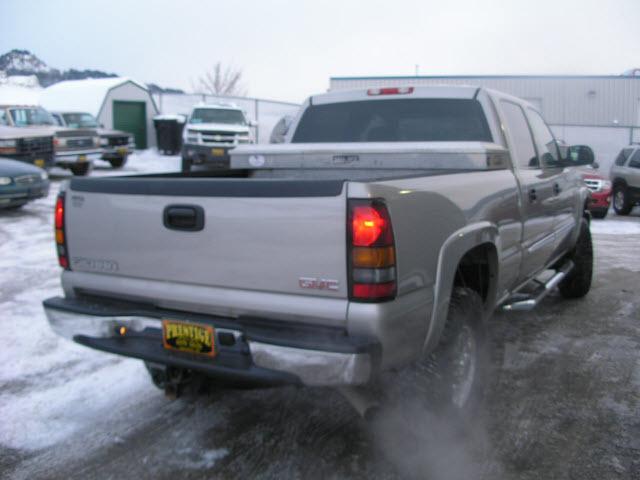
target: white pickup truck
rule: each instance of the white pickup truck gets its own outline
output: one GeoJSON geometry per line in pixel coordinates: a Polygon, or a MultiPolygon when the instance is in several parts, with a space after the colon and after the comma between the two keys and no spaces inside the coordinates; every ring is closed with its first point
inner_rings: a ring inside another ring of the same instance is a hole
{"type": "Polygon", "coordinates": [[[240,146],[231,152],[231,170],[200,174],[169,174],[72,180],[57,200],[56,235],[64,295],[43,302],[51,325],[57,333],[92,348],[145,360],[156,384],[175,392],[193,372],[263,385],[295,384],[339,387],[362,413],[369,411],[381,383],[409,377],[402,389],[435,394],[427,401],[464,411],[481,399],[486,368],[484,324],[497,307],[513,310],[532,308],[557,285],[563,297],[585,296],[591,285],[592,253],[588,211],[589,192],[575,166],[593,163],[593,151],[583,146],[560,148],[539,112],[530,104],[499,92],[471,87],[402,87],[322,94],[307,99],[281,145],[240,146]]]}
{"type": "Polygon", "coordinates": [[[247,119],[243,111],[234,104],[204,104],[195,106],[189,116],[183,132],[182,159],[182,171],[186,172],[198,169],[229,169],[230,155],[230,150],[239,145],[253,143],[250,128],[257,126],[255,122],[247,119]]]}

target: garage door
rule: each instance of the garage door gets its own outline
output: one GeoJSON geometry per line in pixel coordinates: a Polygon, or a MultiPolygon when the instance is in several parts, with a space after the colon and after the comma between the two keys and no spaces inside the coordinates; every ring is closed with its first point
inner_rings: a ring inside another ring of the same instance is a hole
{"type": "Polygon", "coordinates": [[[136,148],[141,149],[147,148],[147,143],[146,128],[147,124],[146,119],[146,102],[121,101],[113,101],[113,128],[119,130],[125,131],[133,134],[135,138],[136,148]]]}

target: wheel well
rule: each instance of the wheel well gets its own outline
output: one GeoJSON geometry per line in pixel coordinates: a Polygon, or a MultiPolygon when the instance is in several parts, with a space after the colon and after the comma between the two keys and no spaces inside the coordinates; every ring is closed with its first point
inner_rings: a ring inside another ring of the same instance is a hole
{"type": "Polygon", "coordinates": [[[622,178],[615,178],[613,182],[613,187],[615,187],[619,185],[626,186],[626,181],[622,178]]]}
{"type": "Polygon", "coordinates": [[[488,299],[495,295],[495,291],[497,275],[497,251],[495,246],[490,243],[486,243],[473,248],[467,252],[460,261],[457,268],[454,280],[454,287],[457,286],[469,288],[477,292],[486,304],[488,299]]]}

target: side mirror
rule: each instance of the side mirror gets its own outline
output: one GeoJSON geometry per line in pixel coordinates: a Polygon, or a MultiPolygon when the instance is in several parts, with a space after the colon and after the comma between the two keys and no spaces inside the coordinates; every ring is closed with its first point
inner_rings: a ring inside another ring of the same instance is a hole
{"type": "Polygon", "coordinates": [[[565,158],[568,165],[570,166],[593,165],[595,161],[595,156],[593,151],[590,147],[583,145],[575,145],[569,147],[565,158]]]}
{"type": "Polygon", "coordinates": [[[101,123],[100,122],[99,127],[104,129],[105,127],[103,123],[101,123]]]}
{"type": "Polygon", "coordinates": [[[247,122],[249,127],[254,127],[258,126],[258,122],[254,120],[248,120],[247,122]]]}

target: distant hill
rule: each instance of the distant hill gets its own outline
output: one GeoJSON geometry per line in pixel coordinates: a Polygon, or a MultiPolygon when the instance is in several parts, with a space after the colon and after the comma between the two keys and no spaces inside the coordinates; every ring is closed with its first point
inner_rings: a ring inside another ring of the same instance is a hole
{"type": "MultiPolygon", "coordinates": [[[[79,80],[89,78],[104,78],[117,77],[119,75],[98,70],[90,70],[86,69],[82,70],[72,69],[62,71],[49,66],[34,54],[27,50],[14,49],[0,56],[0,74],[4,73],[5,76],[24,76],[35,75],[42,87],[46,87],[64,80],[79,80]]],[[[156,84],[152,83],[147,85],[152,93],[184,93],[184,91],[177,89],[161,87],[156,84]]]]}

